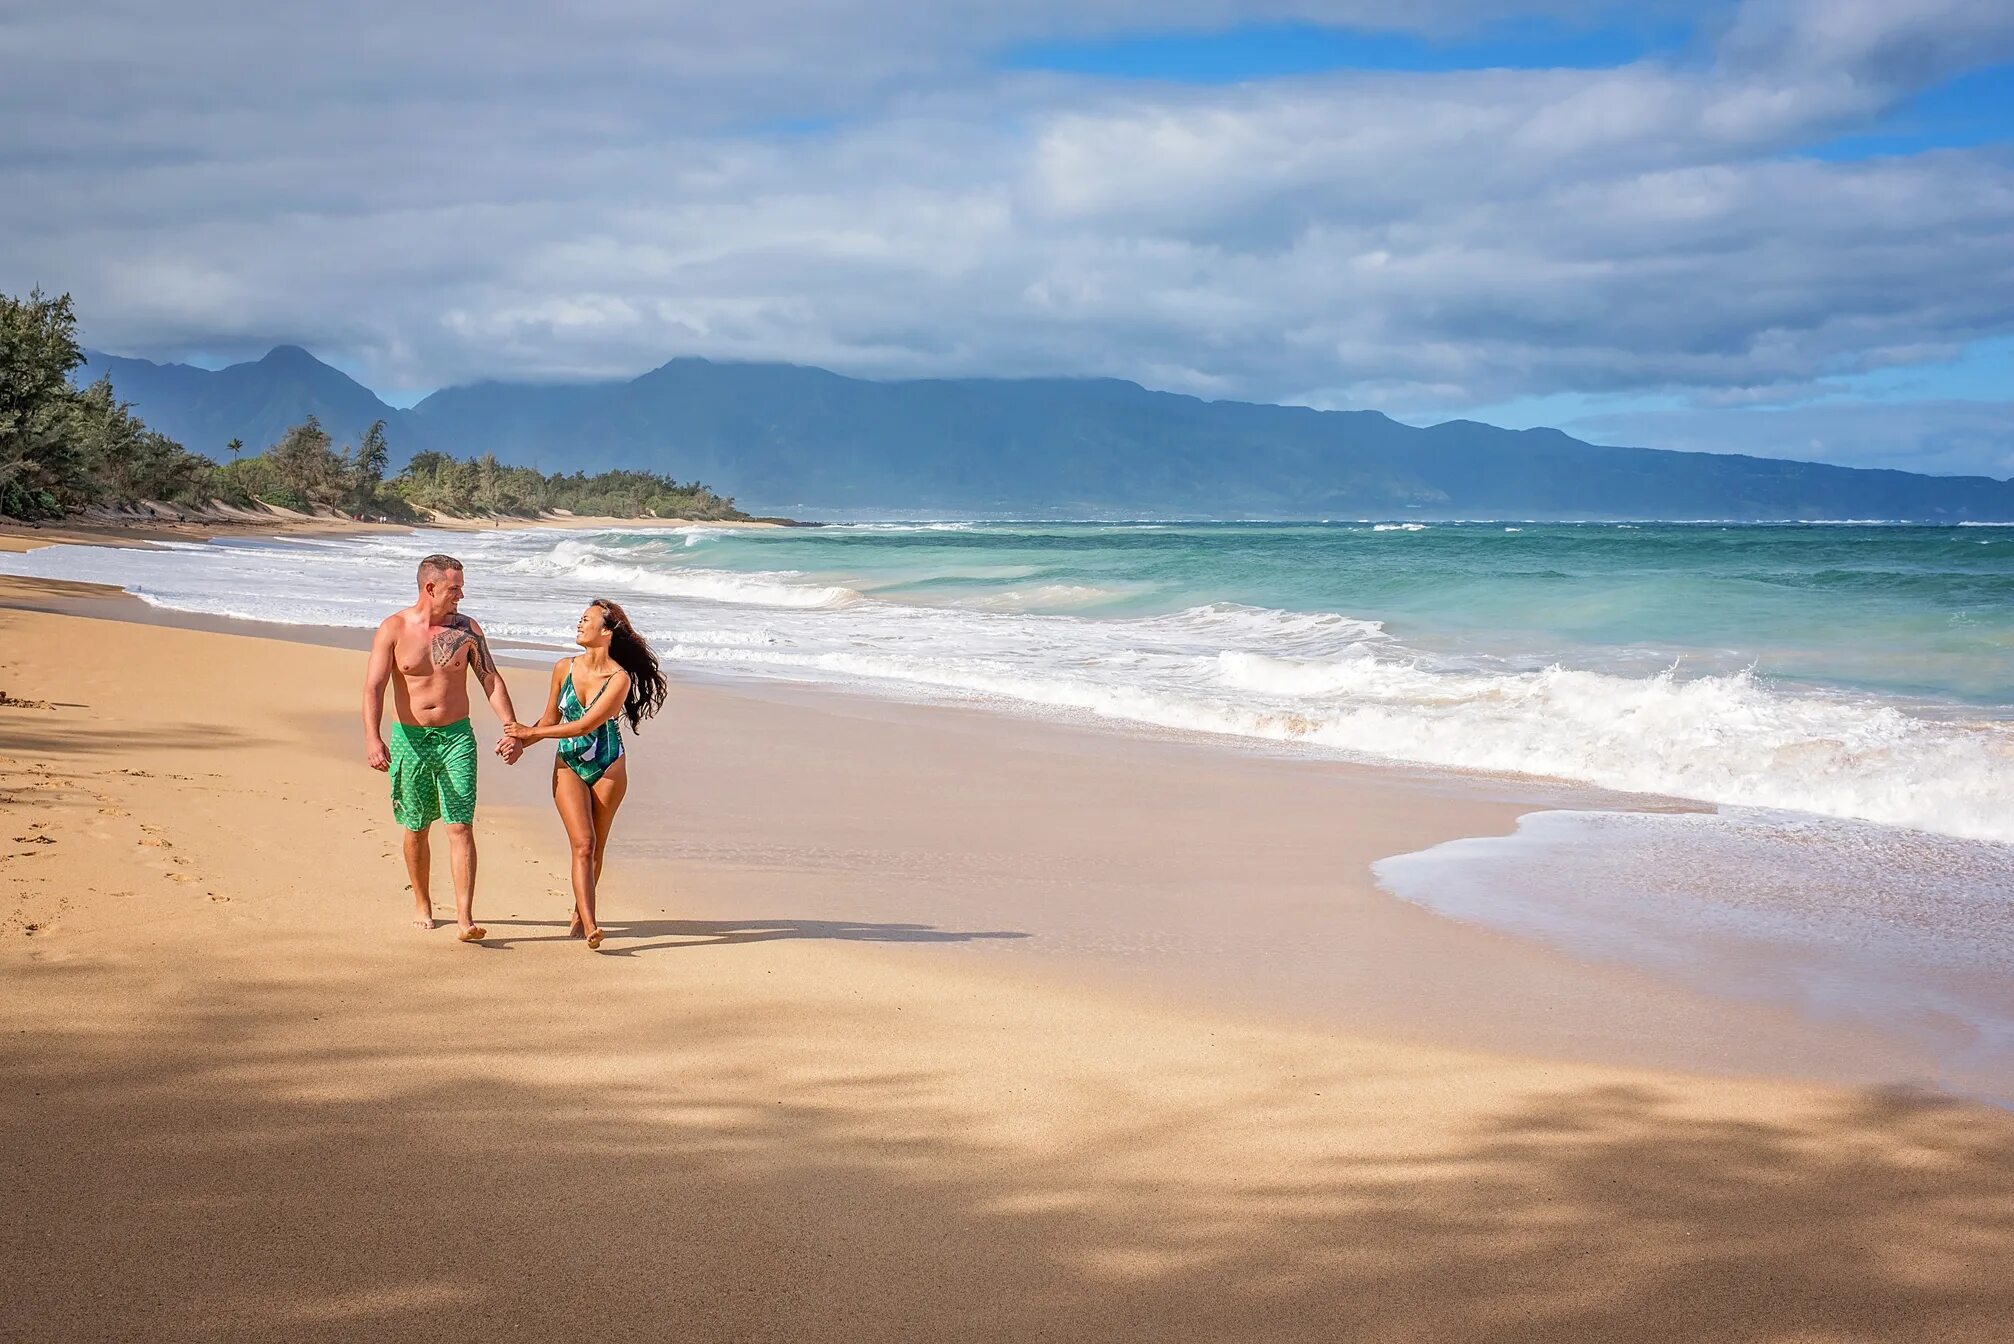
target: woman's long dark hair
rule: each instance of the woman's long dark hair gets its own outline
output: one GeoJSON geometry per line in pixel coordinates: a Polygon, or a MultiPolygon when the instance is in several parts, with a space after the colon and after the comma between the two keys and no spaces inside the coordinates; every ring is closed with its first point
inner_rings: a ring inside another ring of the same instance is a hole
{"type": "Polygon", "coordinates": [[[622,607],[611,600],[596,598],[589,603],[603,611],[605,627],[611,632],[610,657],[631,677],[623,711],[633,730],[640,730],[642,720],[652,716],[661,708],[667,693],[667,683],[655,655],[643,638],[634,628],[622,607]]]}

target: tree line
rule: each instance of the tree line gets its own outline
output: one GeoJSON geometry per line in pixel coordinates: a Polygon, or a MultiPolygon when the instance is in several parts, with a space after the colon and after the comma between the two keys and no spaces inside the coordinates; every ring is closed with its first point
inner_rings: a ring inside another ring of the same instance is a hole
{"type": "Polygon", "coordinates": [[[0,294],[0,515],[25,520],[53,519],[92,506],[121,506],[158,501],[200,508],[217,502],[242,507],[258,505],[402,521],[419,521],[423,510],[461,515],[529,515],[558,509],[581,515],[734,519],[747,516],[703,484],[636,470],[562,475],[501,464],[492,453],[465,460],[431,451],[417,453],[396,476],[387,476],[391,453],[381,419],[352,444],[338,445],[312,415],[264,451],[246,457],[239,439],[225,446],[232,460],[220,464],[147,427],[104,377],[79,390],[70,376],[83,362],[70,295],[50,298],[35,289],[23,300],[0,294]]]}

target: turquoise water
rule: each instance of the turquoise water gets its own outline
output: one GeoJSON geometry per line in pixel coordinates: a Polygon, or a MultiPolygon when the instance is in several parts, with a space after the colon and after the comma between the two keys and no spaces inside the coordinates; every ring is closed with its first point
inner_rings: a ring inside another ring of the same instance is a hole
{"type": "Polygon", "coordinates": [[[1859,525],[1165,524],[879,523],[806,528],[416,534],[330,541],[272,539],[128,552],[59,547],[1,560],[16,571],[121,584],[164,606],[260,619],[366,627],[409,599],[416,556],[447,547],[468,563],[468,606],[494,635],[563,647],[588,596],[619,599],[670,665],[726,675],[839,684],[863,693],[980,703],[1014,711],[1277,744],[1308,753],[1555,778],[1727,805],[1787,809],[2004,844],[2014,833],[2014,528],[1859,525]]]}
{"type": "MultiPolygon", "coordinates": [[[[1765,676],[2014,710],[2014,528],[1841,525],[1565,525],[1470,524],[880,525],[763,533],[713,533],[680,561],[744,574],[783,570],[886,600],[1093,617],[1161,615],[1216,602],[1379,621],[1394,638],[1453,657],[1474,653],[1525,665],[1643,669],[1679,661],[1705,673],[1751,668],[1765,676]]],[[[660,551],[664,543],[635,535],[600,540],[616,553],[660,551]]]]}

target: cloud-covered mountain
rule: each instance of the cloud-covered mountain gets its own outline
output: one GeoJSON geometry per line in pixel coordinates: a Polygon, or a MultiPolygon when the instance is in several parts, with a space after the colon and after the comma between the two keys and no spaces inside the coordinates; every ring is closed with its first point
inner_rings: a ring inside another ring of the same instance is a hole
{"type": "Polygon", "coordinates": [[[871,382],[802,366],[678,359],[630,381],[564,385],[491,382],[441,390],[409,410],[392,409],[350,378],[290,346],[218,372],[92,355],[89,374],[105,373],[147,421],[209,454],[234,436],[259,449],[311,411],[341,440],[385,418],[399,460],[421,449],[483,454],[556,472],[631,467],[700,479],[758,510],[803,513],[1251,516],[2014,519],[2014,482],[1857,469],[1766,458],[1591,445],[1551,429],[1512,431],[1461,420],[1419,429],[1378,414],[1195,399],[1109,379],[947,379],[871,382]]]}

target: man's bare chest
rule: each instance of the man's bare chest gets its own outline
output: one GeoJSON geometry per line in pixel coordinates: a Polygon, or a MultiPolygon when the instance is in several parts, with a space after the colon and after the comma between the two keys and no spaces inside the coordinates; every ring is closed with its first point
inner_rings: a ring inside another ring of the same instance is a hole
{"type": "Polygon", "coordinates": [[[448,627],[416,630],[401,634],[395,646],[394,661],[400,672],[408,678],[424,678],[463,672],[468,668],[475,640],[465,628],[448,627]]]}

